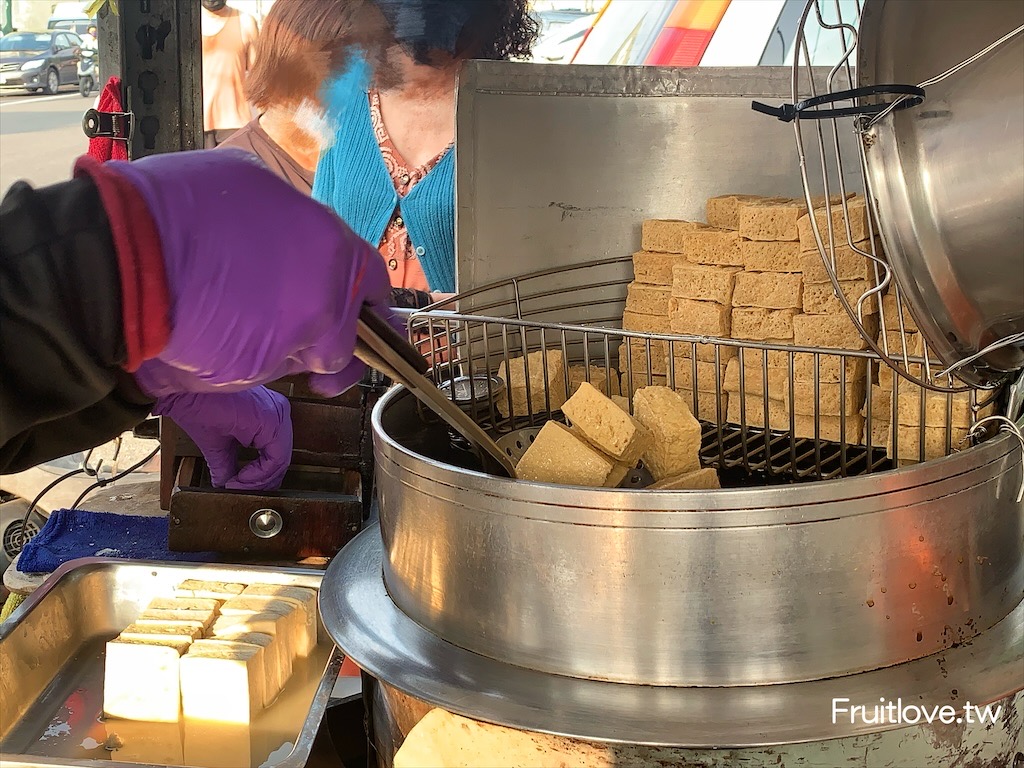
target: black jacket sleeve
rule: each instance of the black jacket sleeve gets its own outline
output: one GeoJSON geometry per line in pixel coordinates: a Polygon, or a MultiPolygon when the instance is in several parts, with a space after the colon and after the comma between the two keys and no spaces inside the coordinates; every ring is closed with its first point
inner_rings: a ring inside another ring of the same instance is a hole
{"type": "Polygon", "coordinates": [[[0,473],[18,472],[44,461],[102,444],[145,419],[152,405],[121,366],[126,358],[122,320],[120,279],[111,231],[98,192],[91,179],[81,178],[36,190],[19,181],[0,202],[0,473]]]}

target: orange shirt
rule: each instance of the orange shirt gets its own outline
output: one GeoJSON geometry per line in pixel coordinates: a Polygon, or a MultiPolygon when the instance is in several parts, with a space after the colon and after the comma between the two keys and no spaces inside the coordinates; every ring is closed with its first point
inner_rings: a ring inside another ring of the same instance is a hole
{"type": "MultiPolygon", "coordinates": [[[[389,271],[392,287],[426,291],[430,290],[426,276],[415,254],[398,205],[395,210],[379,245],[379,250],[389,271]]],[[[399,198],[406,196],[416,183],[425,177],[447,152],[448,147],[426,164],[411,170],[394,145],[384,125],[381,113],[379,92],[372,89],[369,96],[371,123],[378,142],[383,160],[396,189],[399,198]]]]}
{"type": "MultiPolygon", "coordinates": [[[[255,42],[257,28],[254,18],[233,9],[227,9],[223,15],[223,23],[216,32],[202,35],[202,65],[204,112],[204,131],[239,129],[249,123],[253,115],[244,93],[244,82],[250,61],[251,49],[255,42]]],[[[216,29],[217,19],[211,19],[209,23],[216,29]]]]}

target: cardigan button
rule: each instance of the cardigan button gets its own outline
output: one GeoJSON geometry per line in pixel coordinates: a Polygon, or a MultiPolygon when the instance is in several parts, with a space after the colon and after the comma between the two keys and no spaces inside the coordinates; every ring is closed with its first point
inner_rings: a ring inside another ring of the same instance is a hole
{"type": "Polygon", "coordinates": [[[397,270],[398,264],[396,259],[393,258],[388,261],[388,268],[393,271],[397,270]]]}
{"type": "Polygon", "coordinates": [[[425,250],[423,246],[420,246],[416,247],[415,252],[417,256],[422,256],[425,254],[425,250]]]}

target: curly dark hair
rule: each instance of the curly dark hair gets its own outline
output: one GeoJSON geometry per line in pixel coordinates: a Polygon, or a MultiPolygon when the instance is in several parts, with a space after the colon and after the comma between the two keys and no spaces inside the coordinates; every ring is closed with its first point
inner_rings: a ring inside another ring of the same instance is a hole
{"type": "Polygon", "coordinates": [[[470,35],[467,58],[502,60],[528,58],[539,34],[539,23],[528,11],[528,0],[478,0],[477,5],[488,7],[486,11],[477,15],[472,23],[463,32],[470,35]]]}
{"type": "Polygon", "coordinates": [[[395,39],[419,64],[434,64],[438,51],[460,59],[476,58],[498,60],[528,57],[539,32],[538,22],[528,12],[528,0],[374,0],[391,29],[395,39]]]}

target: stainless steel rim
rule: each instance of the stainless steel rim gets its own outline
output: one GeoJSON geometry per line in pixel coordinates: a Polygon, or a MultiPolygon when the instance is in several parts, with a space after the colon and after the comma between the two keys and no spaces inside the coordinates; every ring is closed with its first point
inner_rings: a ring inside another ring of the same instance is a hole
{"type": "Polygon", "coordinates": [[[510,495],[535,505],[540,519],[593,524],[599,512],[613,507],[619,526],[724,528],[736,526],[805,522],[857,515],[887,509],[900,502],[900,492],[919,491],[913,501],[920,501],[919,489],[928,485],[934,498],[960,490],[969,478],[978,483],[991,479],[994,471],[1011,472],[1020,461],[1018,438],[1003,432],[979,445],[943,458],[871,475],[787,486],[718,490],[713,493],[640,491],[582,488],[509,480],[444,464],[415,453],[389,436],[382,422],[382,413],[399,397],[410,396],[402,387],[394,387],[379,400],[371,416],[377,457],[412,472],[405,482],[414,485],[427,476],[430,482],[491,496],[510,495]],[[843,498],[857,501],[849,506],[837,500],[837,487],[842,489],[843,498]],[[808,508],[818,508],[821,514],[808,515],[808,508]]]}
{"type": "Polygon", "coordinates": [[[597,741],[701,748],[765,746],[799,743],[885,731],[908,726],[832,723],[832,698],[848,698],[851,704],[875,705],[881,692],[893,691],[906,701],[961,706],[997,702],[1024,689],[1024,601],[1001,622],[966,645],[896,667],[831,679],[782,685],[723,688],[684,688],[626,685],[552,675],[513,666],[465,651],[438,638],[401,612],[388,595],[382,579],[383,546],[378,527],[363,531],[337,556],[327,570],[320,593],[320,607],[324,625],[341,650],[366,672],[414,697],[459,714],[516,728],[597,741]]]}

